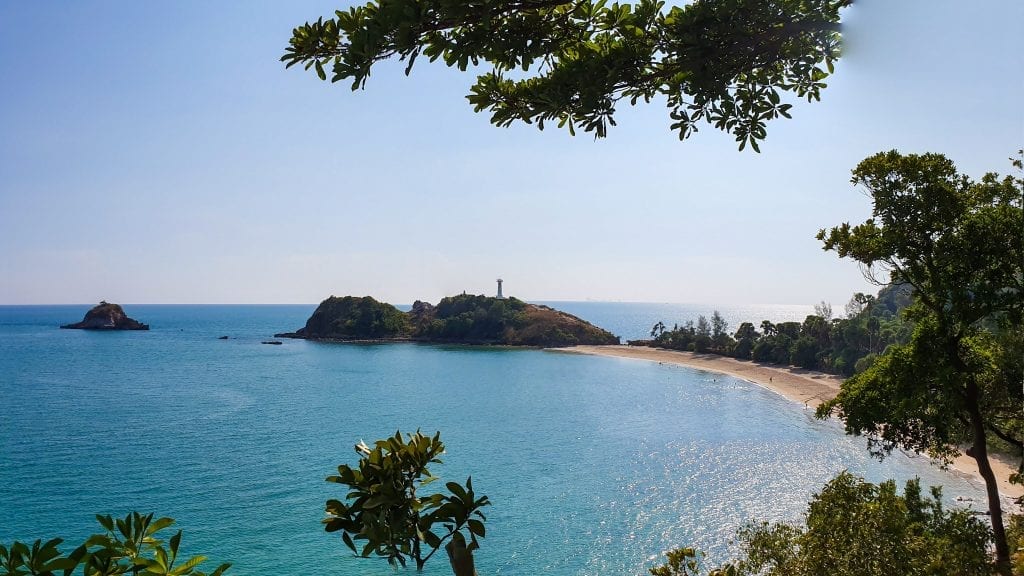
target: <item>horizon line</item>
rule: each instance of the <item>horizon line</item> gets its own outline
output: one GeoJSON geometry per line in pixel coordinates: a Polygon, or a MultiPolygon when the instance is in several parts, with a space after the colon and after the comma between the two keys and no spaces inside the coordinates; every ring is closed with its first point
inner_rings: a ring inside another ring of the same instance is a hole
{"type": "MultiPolygon", "coordinates": [[[[615,300],[586,299],[582,300],[560,299],[529,299],[517,298],[529,303],[589,303],[612,304],[645,304],[668,305],[704,306],[769,306],[813,307],[816,303],[718,303],[667,301],[615,300]]],[[[110,302],[123,306],[318,306],[321,302],[110,302]]],[[[84,302],[51,302],[47,303],[0,303],[4,307],[59,306],[97,306],[99,302],[94,303],[84,302]]],[[[399,306],[411,306],[413,302],[405,303],[394,303],[378,300],[383,303],[399,306]]]]}

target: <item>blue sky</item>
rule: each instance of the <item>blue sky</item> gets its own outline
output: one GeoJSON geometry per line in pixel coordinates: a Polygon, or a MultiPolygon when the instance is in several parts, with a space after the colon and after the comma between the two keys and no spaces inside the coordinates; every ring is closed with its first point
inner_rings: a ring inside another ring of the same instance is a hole
{"type": "Polygon", "coordinates": [[[492,293],[496,276],[504,277],[506,293],[530,300],[609,300],[735,304],[810,304],[825,298],[839,311],[854,291],[871,291],[855,265],[822,251],[814,236],[819,228],[868,217],[868,198],[849,184],[849,172],[862,158],[881,150],[946,153],[968,175],[1009,171],[1008,156],[1024,145],[1024,4],[1016,0],[979,2],[860,0],[845,13],[847,51],[818,104],[796,103],[793,119],[772,122],[760,155],[737,151],[732,138],[708,129],[679,144],[661,103],[620,110],[618,125],[604,141],[526,126],[497,129],[463,100],[473,77],[440,66],[421,65],[406,79],[397,65],[376,69],[365,91],[354,93],[278,63],[293,26],[344,6],[333,2],[3,2],[0,14],[0,303],[88,303],[102,299],[127,303],[314,303],[331,294],[372,295],[398,304],[460,292],[492,293]]]}

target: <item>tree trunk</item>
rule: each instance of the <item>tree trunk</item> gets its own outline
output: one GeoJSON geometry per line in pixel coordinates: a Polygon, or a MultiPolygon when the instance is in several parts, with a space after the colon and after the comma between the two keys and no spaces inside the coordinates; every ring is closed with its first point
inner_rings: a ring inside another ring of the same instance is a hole
{"type": "MultiPolygon", "coordinates": [[[[425,563],[426,559],[422,558],[420,539],[417,537],[413,539],[413,551],[412,556],[415,560],[417,567],[417,571],[422,571],[425,563]]],[[[417,528],[419,524],[419,513],[412,513],[412,525],[417,528]]],[[[415,499],[415,489],[413,489],[410,497],[410,501],[415,499]]],[[[410,484],[415,480],[410,478],[410,484]]]]}
{"type": "Polygon", "coordinates": [[[447,553],[449,557],[450,563],[455,576],[477,576],[472,551],[467,547],[465,539],[461,533],[456,532],[452,540],[445,547],[447,553]]]}
{"type": "Polygon", "coordinates": [[[1000,496],[995,476],[988,459],[984,423],[980,410],[978,400],[978,389],[972,378],[967,387],[967,408],[970,418],[973,436],[973,445],[966,453],[976,460],[979,471],[985,482],[996,553],[996,572],[1003,576],[1012,576],[1009,551],[1002,515],[1000,496]]]}

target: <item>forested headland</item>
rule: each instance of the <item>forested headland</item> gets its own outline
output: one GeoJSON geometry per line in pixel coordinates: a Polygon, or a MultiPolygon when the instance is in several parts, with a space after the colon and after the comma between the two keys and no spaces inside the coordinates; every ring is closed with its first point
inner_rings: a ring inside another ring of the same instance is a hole
{"type": "Polygon", "coordinates": [[[294,332],[278,334],[276,336],[316,340],[355,341],[409,341],[435,343],[557,347],[585,344],[619,344],[618,337],[579,318],[543,305],[530,304],[515,298],[500,298],[465,294],[442,298],[436,305],[416,300],[409,312],[404,312],[392,305],[378,301],[371,297],[330,297],[321,303],[303,327],[294,332]]]}

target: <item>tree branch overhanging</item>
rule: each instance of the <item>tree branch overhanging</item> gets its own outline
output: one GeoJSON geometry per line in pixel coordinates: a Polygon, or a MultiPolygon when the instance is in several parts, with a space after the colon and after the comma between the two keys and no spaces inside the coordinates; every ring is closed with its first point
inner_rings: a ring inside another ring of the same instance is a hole
{"type": "Polygon", "coordinates": [[[813,101],[818,99],[838,55],[839,13],[851,0],[777,0],[769,5],[759,0],[701,0],[667,9],[659,0],[639,0],[634,4],[608,4],[603,0],[546,0],[507,2],[492,0],[380,0],[296,28],[283,59],[287,66],[302,64],[326,80],[331,67],[331,81],[351,79],[353,89],[363,88],[373,65],[391,58],[408,61],[407,74],[420,54],[466,71],[469,65],[490,64],[492,71],[479,76],[468,98],[476,111],[490,110],[492,124],[505,127],[516,121],[543,125],[554,120],[573,133],[577,126],[602,138],[615,122],[615,103],[628,98],[632,104],[659,94],[667,98],[674,129],[683,140],[696,131],[698,123],[708,123],[735,136],[742,150],[748,144],[756,151],[766,133],[765,122],[788,114],[791,104],[779,102],[780,91],[813,101]],[[522,78],[512,81],[500,73],[522,67],[522,78]]]}

